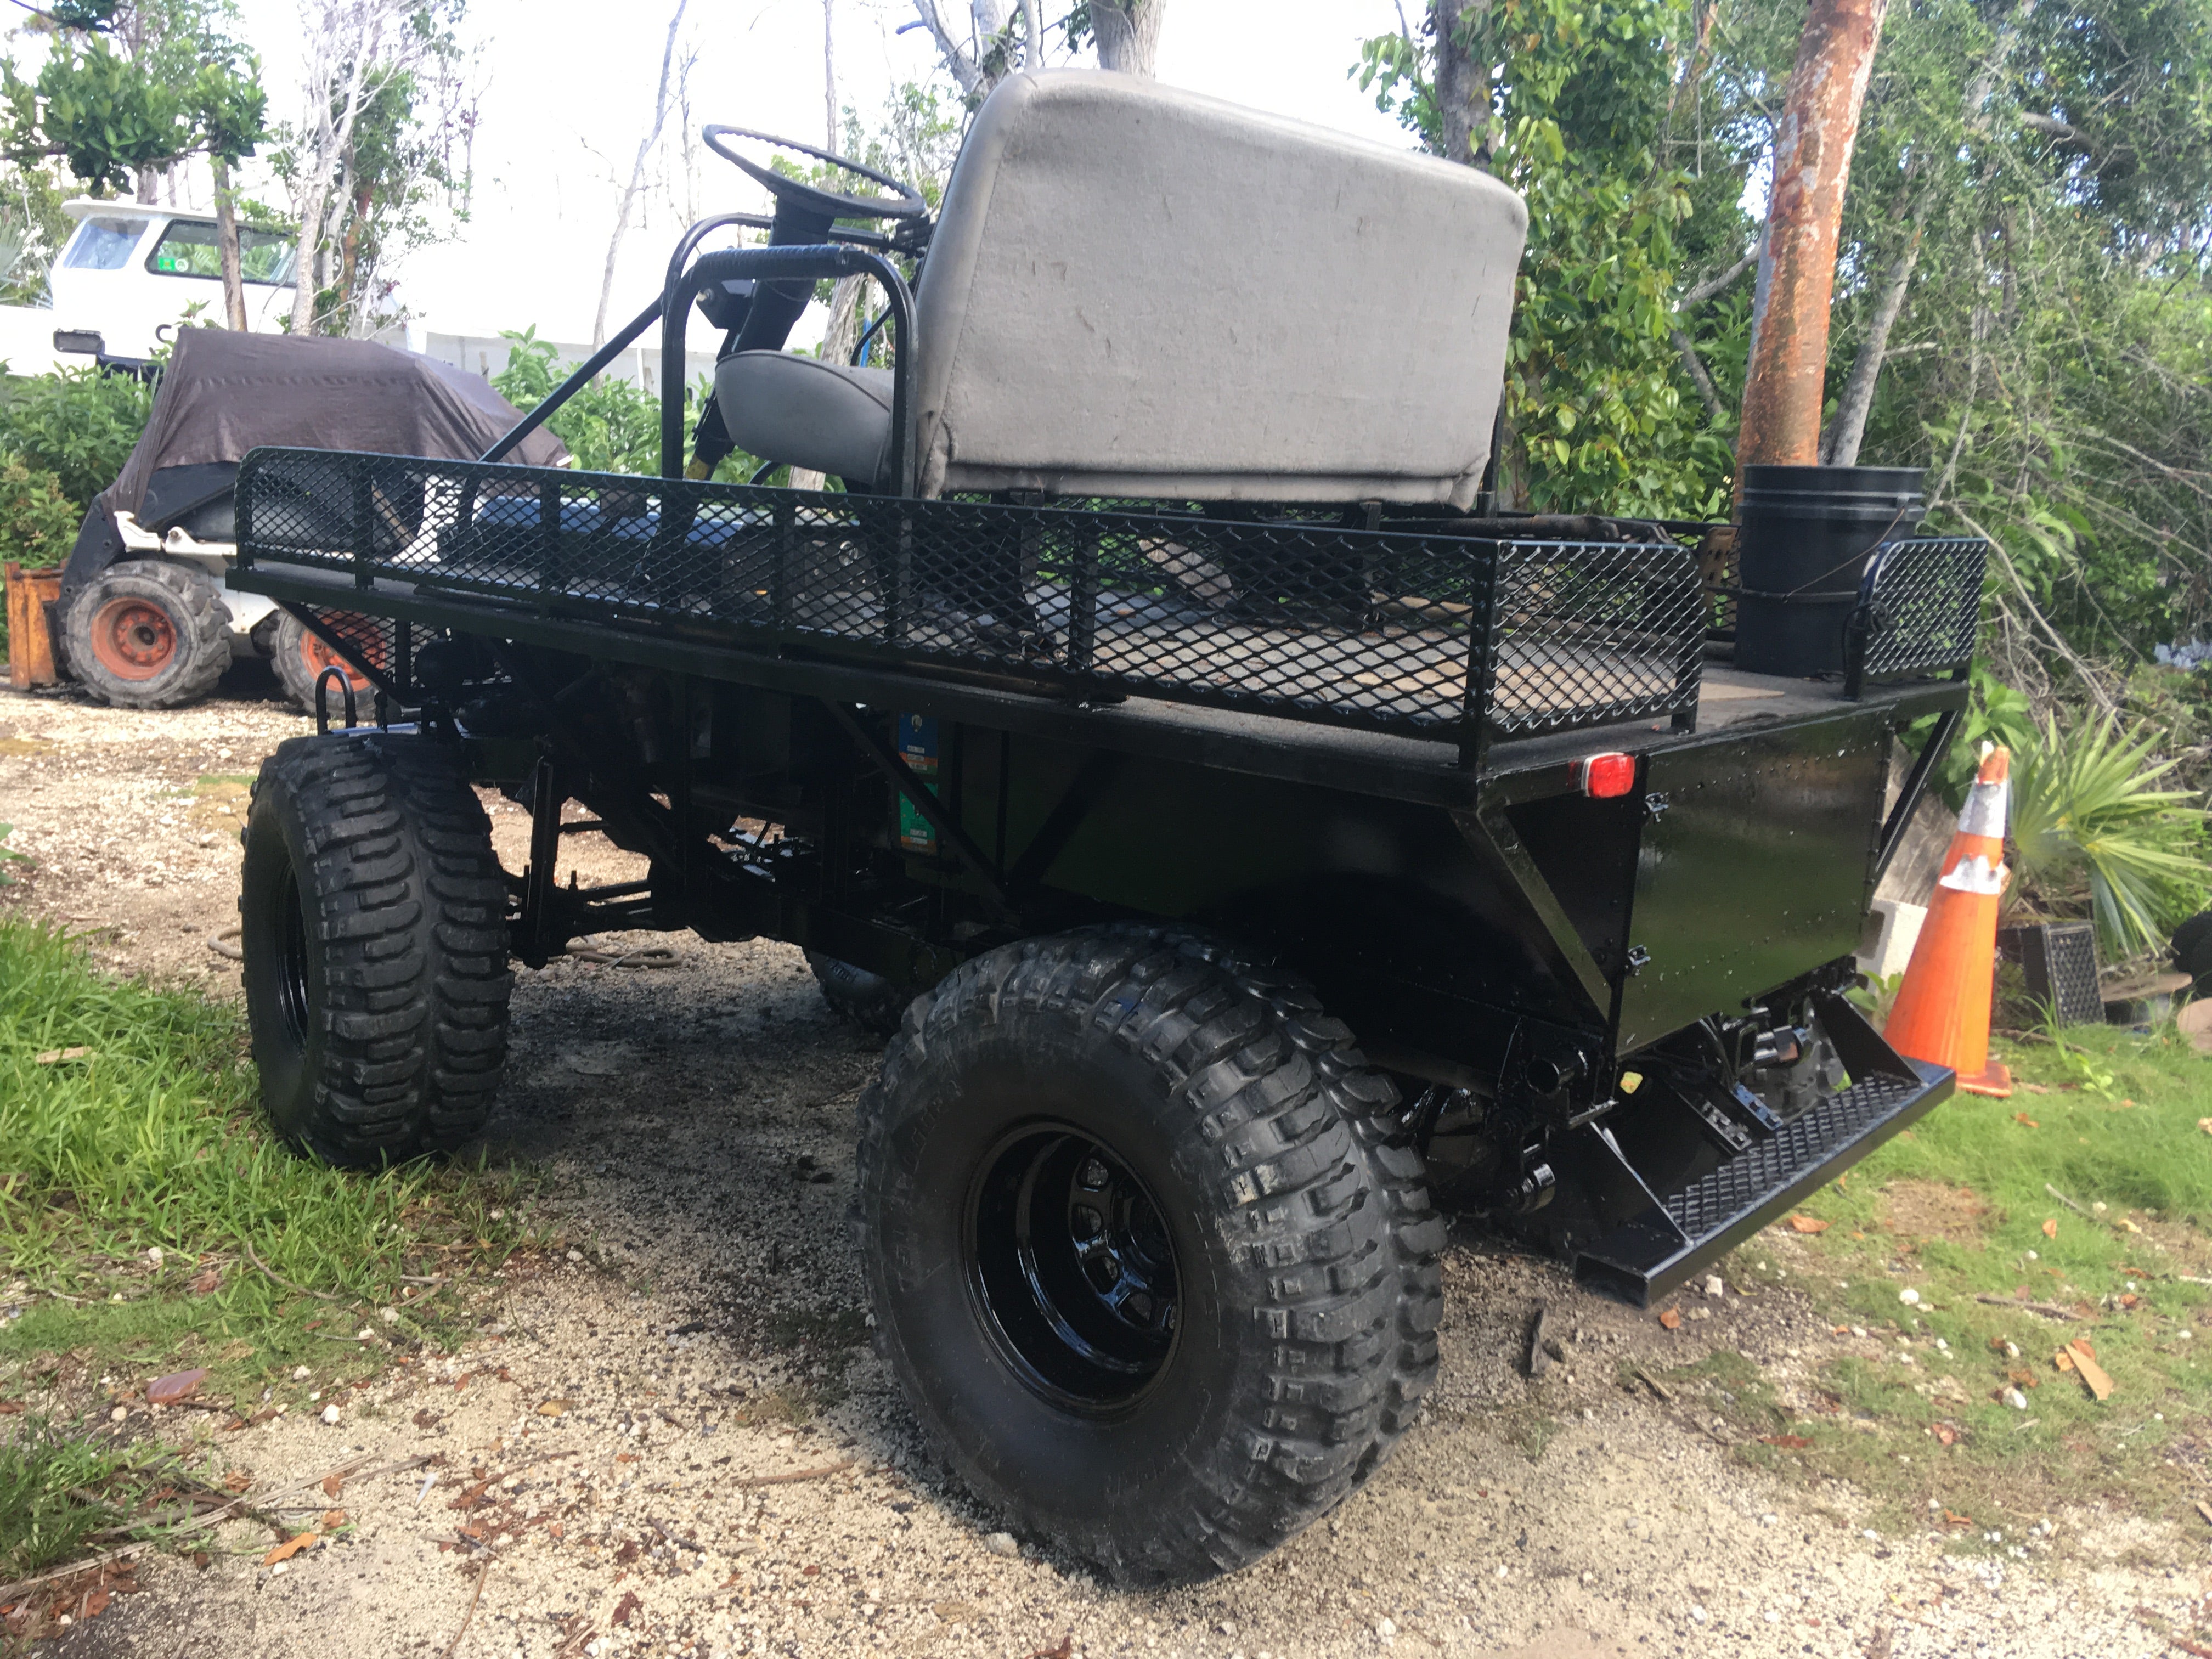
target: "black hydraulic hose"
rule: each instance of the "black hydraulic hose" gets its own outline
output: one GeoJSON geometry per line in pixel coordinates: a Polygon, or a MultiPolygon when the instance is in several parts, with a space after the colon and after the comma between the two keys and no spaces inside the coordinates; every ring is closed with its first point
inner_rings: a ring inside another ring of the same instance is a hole
{"type": "Polygon", "coordinates": [[[479,464],[497,462],[507,454],[573,395],[592,381],[659,318],[663,301],[657,296],[647,307],[601,348],[478,458],[479,464]]]}

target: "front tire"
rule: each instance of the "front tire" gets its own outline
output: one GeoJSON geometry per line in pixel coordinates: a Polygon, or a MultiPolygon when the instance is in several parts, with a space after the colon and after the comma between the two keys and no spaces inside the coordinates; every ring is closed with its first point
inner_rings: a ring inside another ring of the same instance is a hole
{"type": "Polygon", "coordinates": [[[76,595],[64,620],[70,670],[94,696],[113,707],[137,709],[169,708],[199,701],[211,692],[231,659],[228,634],[230,617],[214,581],[201,570],[159,560],[125,560],[111,565],[76,595]]]}
{"type": "Polygon", "coordinates": [[[512,977],[507,967],[505,883],[491,847],[489,823],[454,755],[432,740],[374,731],[288,739],[260,768],[246,829],[240,912],[244,990],[264,1109],[275,1130],[295,1145],[336,1165],[368,1168],[453,1147],[475,1136],[488,1116],[503,1066],[512,977]]]}
{"type": "Polygon", "coordinates": [[[969,1488],[1020,1527],[1130,1583],[1184,1579],[1243,1565],[1286,1540],[1356,1488],[1392,1450],[1434,1376],[1443,1227],[1427,1201],[1419,1157],[1394,1139],[1395,1092],[1300,981],[1241,960],[1215,943],[1162,928],[1117,925],[1005,947],[963,965],[911,1009],[860,1109],[859,1231],[882,1351],[932,1442],[969,1488]]]}

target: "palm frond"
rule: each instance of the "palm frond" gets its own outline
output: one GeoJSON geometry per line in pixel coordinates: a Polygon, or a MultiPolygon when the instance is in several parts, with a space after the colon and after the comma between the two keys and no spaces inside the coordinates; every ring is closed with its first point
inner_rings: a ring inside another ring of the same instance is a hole
{"type": "Polygon", "coordinates": [[[2078,870],[2086,872],[2100,939],[2109,951],[2129,957],[2157,945],[2171,922],[2199,902],[2212,876],[2200,849],[2205,815],[2189,792],[2157,787],[2177,763],[2153,758],[2156,737],[2124,732],[2117,717],[2110,716],[2062,737],[2055,718],[2045,718],[2035,738],[2014,757],[2011,835],[2024,884],[2047,888],[2078,870]]]}

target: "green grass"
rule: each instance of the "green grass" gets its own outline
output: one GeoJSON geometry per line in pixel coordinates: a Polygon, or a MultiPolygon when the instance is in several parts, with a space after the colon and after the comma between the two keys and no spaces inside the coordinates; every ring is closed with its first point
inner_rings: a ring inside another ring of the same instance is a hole
{"type": "Polygon", "coordinates": [[[0,1445],[0,1583],[15,1582],[80,1556],[105,1540],[98,1536],[141,1509],[152,1492],[155,1468],[165,1461],[143,1449],[110,1449],[53,1434],[41,1423],[0,1445]]]}
{"type": "Polygon", "coordinates": [[[88,1440],[111,1402],[167,1371],[206,1366],[203,1396],[250,1412],[264,1402],[297,1406],[426,1345],[446,1343],[470,1317],[473,1285],[512,1255],[550,1243],[532,1227],[528,1177],[465,1163],[419,1162],[370,1176],[335,1171],[295,1153],[261,1127],[238,1012],[191,994],[102,975],[58,931],[0,918],[0,1304],[22,1311],[0,1323],[0,1403],[35,1396],[61,1401],[51,1431],[26,1413],[0,1417],[0,1564],[50,1553],[84,1516],[35,1493],[84,1487],[70,1472],[113,1476],[124,1455],[88,1440]],[[350,1340],[365,1325],[384,1340],[372,1346],[350,1340]]]}
{"type": "Polygon", "coordinates": [[[1959,1095],[1815,1197],[1801,1213],[1830,1224],[1824,1233],[1755,1239],[1730,1259],[1731,1279],[1802,1291],[1833,1325],[1865,1330],[1849,1347],[1881,1349],[1879,1358],[1845,1354],[1822,1364],[1812,1395],[1790,1401],[1756,1378],[1709,1364],[1675,1375],[1692,1398],[1755,1431],[1744,1450],[1751,1461],[1850,1479],[1881,1499],[1887,1525],[1928,1525],[1929,1499],[1975,1522],[1966,1539],[2042,1514],[2055,1502],[2105,1498],[2140,1512],[2183,1516],[2196,1496],[2195,1454],[2212,1424],[2212,1136],[2198,1122],[2212,1114],[2212,1061],[2193,1053],[2170,1027],[2147,1038],[2099,1026],[2006,1049],[2020,1086],[2009,1101],[1959,1095]],[[2053,1362],[2058,1348],[2084,1336],[2117,1387],[2102,1403],[2053,1362]],[[2054,1305],[2066,1316],[2049,1319],[2017,1305],[2021,1300],[2054,1305]],[[2005,1402],[2015,1387],[2029,1402],[2024,1412],[2005,1402]]]}

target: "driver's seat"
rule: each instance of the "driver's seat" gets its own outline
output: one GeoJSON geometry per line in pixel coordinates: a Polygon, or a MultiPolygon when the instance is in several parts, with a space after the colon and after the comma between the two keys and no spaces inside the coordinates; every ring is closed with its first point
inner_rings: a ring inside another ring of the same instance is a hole
{"type": "MultiPolygon", "coordinates": [[[[1516,195],[1491,175],[1119,74],[1067,70],[1012,75],[982,105],[957,163],[918,287],[912,373],[917,493],[1028,489],[1054,495],[1224,501],[1384,501],[1471,506],[1487,460],[1527,210],[1516,195]]],[[[731,437],[752,454],[889,490],[892,374],[778,352],[743,352],[719,366],[716,399],[731,437]]]]}

